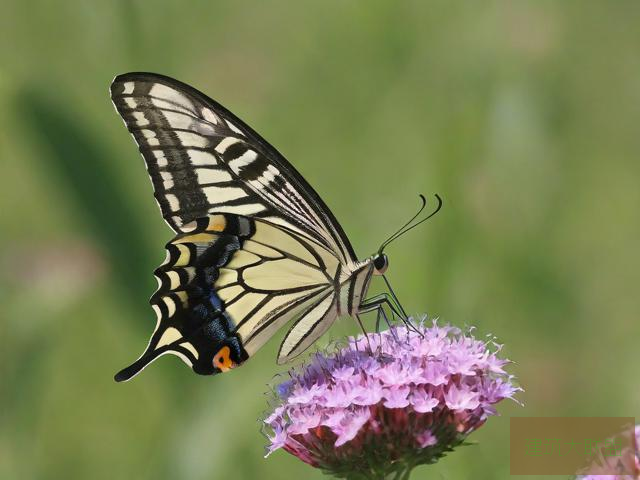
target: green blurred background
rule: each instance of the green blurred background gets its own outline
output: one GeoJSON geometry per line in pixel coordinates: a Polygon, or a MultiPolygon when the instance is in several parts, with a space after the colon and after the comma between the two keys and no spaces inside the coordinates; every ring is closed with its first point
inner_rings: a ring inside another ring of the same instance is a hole
{"type": "MultiPolygon", "coordinates": [[[[300,170],[331,207],[363,257],[417,208],[417,192],[442,194],[446,204],[439,215],[389,248],[391,280],[407,309],[498,335],[524,389],[524,409],[511,402],[499,406],[502,417],[492,419],[470,438],[479,444],[459,449],[436,465],[417,469],[412,478],[457,479],[499,479],[509,477],[508,416],[640,416],[640,384],[638,380],[640,236],[640,3],[636,1],[596,2],[429,2],[337,1],[310,2],[34,1],[3,0],[0,21],[0,150],[1,157],[0,262],[0,479],[124,479],[321,478],[321,474],[282,451],[264,460],[258,419],[266,406],[265,387],[282,368],[275,366],[276,338],[242,369],[212,378],[195,376],[175,357],[164,357],[129,384],[115,384],[111,376],[141,353],[156,319],[146,301],[156,286],[151,273],[164,257],[163,245],[172,235],[158,213],[141,157],[108,99],[108,85],[116,74],[134,70],[164,73],[191,84],[230,108],[274,144],[300,170]]],[[[342,320],[331,330],[331,339],[357,332],[354,322],[342,320]]]]}

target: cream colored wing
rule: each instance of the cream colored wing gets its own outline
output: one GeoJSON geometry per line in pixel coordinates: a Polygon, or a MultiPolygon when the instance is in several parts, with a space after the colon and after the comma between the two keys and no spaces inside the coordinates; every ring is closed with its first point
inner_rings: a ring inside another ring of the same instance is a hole
{"type": "Polygon", "coordinates": [[[342,228],[321,198],[287,160],[252,129],[224,107],[192,87],[169,77],[151,73],[133,72],[116,77],[111,86],[111,94],[114,105],[135,139],[144,158],[154,187],[154,193],[166,222],[178,233],[183,232],[183,226],[196,219],[215,213],[228,213],[268,219],[272,222],[302,233],[331,250],[345,263],[357,261],[355,254],[342,228]]]}
{"type": "Polygon", "coordinates": [[[218,294],[225,304],[227,312],[236,323],[236,331],[249,355],[254,353],[281,327],[298,316],[302,315],[321,298],[334,290],[333,282],[338,270],[338,260],[333,253],[319,244],[312,242],[306,237],[284,228],[261,220],[255,220],[255,234],[244,242],[241,249],[227,266],[221,269],[221,274],[215,285],[218,294]]]}
{"type": "Polygon", "coordinates": [[[335,289],[327,293],[317,297],[313,304],[306,308],[301,316],[290,329],[282,342],[278,355],[278,364],[285,363],[296,357],[302,353],[322,335],[333,323],[338,315],[335,289]]]}
{"type": "MultiPolygon", "coordinates": [[[[289,335],[293,339],[304,337],[302,319],[316,317],[334,291],[334,280],[339,269],[339,260],[332,251],[302,235],[264,220],[223,213],[199,219],[188,226],[167,245],[167,261],[154,272],[160,286],[151,299],[151,304],[157,315],[157,324],[146,350],[139,359],[116,375],[118,381],[129,379],[158,357],[167,353],[177,355],[198,374],[215,374],[241,364],[252,355],[281,327],[293,319],[300,318],[289,335]]],[[[289,353],[288,358],[300,353],[310,343],[301,339],[289,353]]],[[[310,337],[318,330],[313,321],[310,337]]],[[[328,308],[324,314],[328,322],[328,308]]]]}

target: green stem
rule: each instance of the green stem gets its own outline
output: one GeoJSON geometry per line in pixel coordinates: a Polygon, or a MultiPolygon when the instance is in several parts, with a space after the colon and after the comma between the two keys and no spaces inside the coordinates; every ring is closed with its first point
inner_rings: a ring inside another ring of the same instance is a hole
{"type": "Polygon", "coordinates": [[[400,480],[409,480],[411,476],[412,471],[414,467],[414,465],[410,463],[407,463],[406,467],[405,467],[403,475],[400,478],[400,480]]]}
{"type": "Polygon", "coordinates": [[[402,474],[403,476],[404,471],[403,469],[399,469],[389,474],[384,477],[380,477],[386,480],[401,480],[402,474]]]}
{"type": "Polygon", "coordinates": [[[401,468],[400,468],[393,473],[386,476],[386,480],[409,480],[414,466],[412,463],[407,463],[401,468]]]}

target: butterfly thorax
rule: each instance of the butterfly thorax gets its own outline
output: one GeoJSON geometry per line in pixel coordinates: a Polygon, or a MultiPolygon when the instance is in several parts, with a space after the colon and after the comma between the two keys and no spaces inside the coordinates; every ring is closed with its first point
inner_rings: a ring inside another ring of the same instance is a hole
{"type": "Polygon", "coordinates": [[[339,315],[344,315],[355,316],[358,312],[358,308],[365,296],[368,289],[373,271],[373,266],[372,259],[369,258],[363,261],[344,266],[340,272],[338,286],[339,290],[338,295],[339,300],[338,309],[339,315]]]}

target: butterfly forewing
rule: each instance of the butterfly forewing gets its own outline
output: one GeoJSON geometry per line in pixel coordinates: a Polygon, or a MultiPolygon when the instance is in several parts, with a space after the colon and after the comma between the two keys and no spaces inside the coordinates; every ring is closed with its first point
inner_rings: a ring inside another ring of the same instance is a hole
{"type": "Polygon", "coordinates": [[[145,73],[130,73],[116,77],[110,89],[114,104],[137,142],[146,162],[163,216],[174,230],[179,231],[191,221],[214,212],[222,212],[261,217],[307,234],[338,254],[342,262],[355,261],[354,252],[341,227],[317,194],[302,177],[277,151],[249,127],[223,107],[192,87],[164,76],[145,73]]]}

